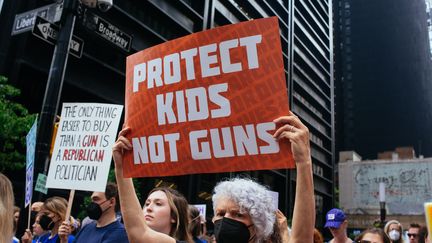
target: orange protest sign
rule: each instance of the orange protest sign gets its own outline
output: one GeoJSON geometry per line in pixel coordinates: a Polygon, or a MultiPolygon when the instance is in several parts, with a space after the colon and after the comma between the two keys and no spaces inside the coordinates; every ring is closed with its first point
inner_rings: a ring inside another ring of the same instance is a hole
{"type": "Polygon", "coordinates": [[[288,113],[288,101],[277,17],[273,17],[224,26],[193,34],[152,47],[127,57],[126,88],[126,107],[125,124],[131,128],[131,133],[127,135],[133,145],[133,150],[125,154],[124,171],[126,177],[144,177],[255,170],[293,168],[294,164],[288,143],[275,141],[272,136],[275,130],[273,119],[288,113]]]}

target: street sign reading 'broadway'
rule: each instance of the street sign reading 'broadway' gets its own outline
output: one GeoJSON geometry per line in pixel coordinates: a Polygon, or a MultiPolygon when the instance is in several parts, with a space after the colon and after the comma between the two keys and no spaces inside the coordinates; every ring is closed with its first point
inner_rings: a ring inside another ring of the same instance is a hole
{"type": "MultiPolygon", "coordinates": [[[[59,31],[59,27],[38,16],[36,19],[33,29],[32,33],[39,38],[53,45],[55,45],[55,44],[57,40],[59,31]]],[[[78,58],[80,58],[82,54],[83,51],[84,41],[74,35],[71,40],[69,50],[70,54],[78,58]]]]}

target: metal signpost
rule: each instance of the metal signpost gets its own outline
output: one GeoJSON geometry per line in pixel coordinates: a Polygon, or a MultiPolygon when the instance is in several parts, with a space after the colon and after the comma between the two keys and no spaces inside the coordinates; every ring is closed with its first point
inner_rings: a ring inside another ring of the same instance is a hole
{"type": "MultiPolygon", "coordinates": [[[[131,47],[132,37],[107,21],[94,14],[90,13],[84,15],[88,7],[93,8],[96,6],[88,6],[89,1],[67,0],[57,0],[57,3],[51,4],[16,15],[12,31],[12,35],[16,35],[31,30],[33,35],[55,46],[53,57],[50,68],[37,131],[36,153],[35,164],[44,164],[43,172],[38,170],[37,173],[47,174],[50,157],[49,152],[53,129],[61,94],[66,67],[69,53],[79,58],[82,56],[84,41],[72,34],[74,29],[75,21],[76,17],[88,17],[87,21],[84,21],[84,25],[98,35],[129,53],[131,47]],[[53,23],[61,21],[59,25],[53,23]]],[[[101,11],[105,11],[112,6],[112,1],[108,6],[98,5],[101,11]]],[[[42,196],[39,192],[38,201],[42,196]]],[[[40,191],[46,193],[45,189],[40,191]]]]}
{"type": "MultiPolygon", "coordinates": [[[[76,17],[75,12],[78,4],[76,0],[64,0],[63,22],[62,27],[56,34],[57,39],[49,72],[42,108],[38,125],[36,151],[36,162],[44,165],[43,174],[47,174],[48,166],[50,158],[50,146],[54,124],[56,118],[56,114],[61,95],[65,71],[67,63],[69,50],[76,17]]],[[[38,200],[40,200],[43,195],[39,194],[38,200]]],[[[48,34],[48,26],[45,26],[47,32],[48,34]]]]}
{"type": "MultiPolygon", "coordinates": [[[[53,45],[55,45],[57,41],[57,37],[59,32],[60,27],[56,25],[51,23],[44,19],[40,17],[37,17],[32,31],[33,35],[34,35],[47,42],[53,45]]],[[[79,38],[74,35],[73,35],[69,45],[69,53],[74,56],[78,58],[80,58],[82,55],[83,50],[84,42],[81,38],[79,38]]]]}

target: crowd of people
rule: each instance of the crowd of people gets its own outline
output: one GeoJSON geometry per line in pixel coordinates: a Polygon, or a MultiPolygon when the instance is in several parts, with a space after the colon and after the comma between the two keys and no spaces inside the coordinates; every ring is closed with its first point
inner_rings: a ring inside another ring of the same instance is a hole
{"type": "MultiPolygon", "coordinates": [[[[67,202],[64,198],[55,196],[33,204],[34,222],[31,229],[27,229],[21,239],[22,243],[37,242],[45,243],[98,242],[146,242],[168,243],[183,242],[192,243],[215,242],[219,243],[276,242],[290,243],[299,242],[324,242],[321,234],[315,227],[315,207],[311,157],[309,141],[309,130],[291,111],[287,116],[280,117],[273,121],[279,126],[273,137],[281,142],[289,142],[296,166],[296,190],[294,208],[290,227],[288,227],[287,218],[275,207],[268,188],[249,178],[232,178],[220,182],[215,186],[212,198],[214,216],[212,220],[214,228],[212,237],[207,236],[201,227],[203,222],[198,210],[189,204],[185,197],[179,192],[171,188],[161,187],[154,188],[147,196],[144,205],[140,204],[131,178],[123,178],[123,155],[133,148],[127,136],[131,130],[128,126],[122,129],[112,150],[117,184],[108,183],[105,192],[93,192],[87,210],[88,219],[80,221],[72,217],[66,218],[67,202]]],[[[327,213],[325,228],[328,228],[333,236],[331,243],[350,242],[372,243],[403,242],[401,236],[403,231],[400,223],[396,221],[389,221],[384,229],[372,228],[364,231],[353,241],[347,237],[348,222],[343,211],[339,209],[332,209],[327,213]]],[[[14,234],[16,222],[14,218],[14,199],[11,183],[7,177],[0,173],[0,243],[18,242],[14,234]]],[[[425,242],[428,233],[420,227],[408,231],[410,242],[425,242]]]]}
{"type": "MultiPolygon", "coordinates": [[[[326,221],[325,228],[328,228],[334,238],[328,242],[331,243],[350,243],[354,242],[359,243],[405,243],[403,242],[412,243],[429,243],[431,242],[428,236],[428,232],[427,227],[415,223],[411,223],[407,232],[407,241],[404,240],[404,231],[401,223],[396,220],[389,220],[385,225],[383,229],[379,228],[370,228],[365,230],[355,237],[354,241],[347,236],[348,221],[344,212],[341,209],[335,208],[329,211],[326,216],[326,221]]],[[[314,243],[323,242],[323,240],[314,239],[314,243]]],[[[319,231],[315,233],[319,235],[319,231]]]]}

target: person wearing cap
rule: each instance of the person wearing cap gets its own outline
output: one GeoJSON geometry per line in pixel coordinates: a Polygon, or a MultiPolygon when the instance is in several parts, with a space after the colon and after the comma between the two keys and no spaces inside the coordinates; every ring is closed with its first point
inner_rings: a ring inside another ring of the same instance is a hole
{"type": "Polygon", "coordinates": [[[347,233],[346,231],[348,226],[348,222],[344,213],[341,209],[336,208],[332,208],[326,215],[326,223],[324,227],[329,229],[333,237],[334,238],[328,242],[331,243],[351,243],[353,242],[349,237],[348,239],[347,233]]]}

